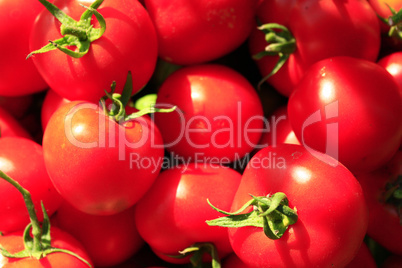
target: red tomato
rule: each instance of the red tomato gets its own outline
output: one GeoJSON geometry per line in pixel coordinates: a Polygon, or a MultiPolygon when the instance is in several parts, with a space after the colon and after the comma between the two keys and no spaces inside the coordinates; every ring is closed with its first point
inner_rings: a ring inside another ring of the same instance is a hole
{"type": "Polygon", "coordinates": [[[106,216],[100,216],[87,214],[77,210],[67,203],[63,203],[55,216],[55,223],[57,226],[71,234],[79,240],[85,248],[90,258],[96,267],[112,266],[122,263],[137,252],[143,245],[143,240],[139,235],[135,225],[134,214],[134,206],[117,214],[106,216]]]}
{"type": "MultiPolygon", "coordinates": [[[[294,51],[290,53],[288,59],[277,73],[272,76],[267,80],[277,91],[289,97],[294,87],[299,81],[308,67],[315,62],[332,56],[350,56],[375,61],[379,55],[381,38],[378,20],[375,13],[366,0],[341,1],[337,0],[327,0],[323,1],[309,0],[296,1],[292,0],[265,0],[259,7],[257,15],[262,24],[271,23],[277,23],[286,26],[295,40],[293,47],[294,51]]],[[[269,43],[265,39],[264,33],[256,28],[251,34],[249,41],[250,51],[252,55],[262,52],[269,43]]],[[[263,77],[269,74],[278,60],[278,56],[265,56],[256,62],[263,77]]]]}
{"type": "Polygon", "coordinates": [[[399,89],[402,96],[402,51],[398,51],[400,52],[395,52],[385,56],[379,59],[377,63],[381,66],[385,68],[395,79],[399,86],[399,89]]]}
{"type": "Polygon", "coordinates": [[[161,131],[167,150],[190,161],[224,161],[229,162],[241,158],[251,151],[257,145],[260,138],[263,126],[263,114],[262,105],[258,95],[252,85],[241,74],[226,66],[214,64],[206,64],[185,67],[176,71],[167,78],[159,89],[156,105],[158,107],[168,107],[177,106],[176,111],[169,113],[155,113],[155,122],[161,131]]]}
{"type": "MultiPolygon", "coordinates": [[[[0,254],[0,266],[3,268],[60,268],[64,267],[75,268],[88,268],[88,265],[76,257],[63,252],[54,252],[40,259],[37,259],[33,257],[29,258],[7,258],[0,254]]],[[[76,254],[89,262],[91,262],[89,257],[85,250],[79,241],[69,234],[55,227],[51,227],[51,245],[54,247],[68,250],[76,254]]],[[[4,236],[0,236],[0,244],[8,251],[13,254],[18,252],[24,249],[23,238],[23,234],[21,230],[4,236]]]]}
{"type": "Polygon", "coordinates": [[[300,142],[313,153],[317,151],[324,152],[337,159],[354,172],[375,170],[389,161],[399,148],[402,134],[402,100],[399,88],[394,79],[384,68],[370,61],[348,57],[335,57],[318,62],[309,69],[290,97],[288,104],[288,112],[290,121],[294,131],[300,142]]]}
{"type": "MultiPolygon", "coordinates": [[[[12,177],[31,193],[35,207],[40,208],[40,202],[43,201],[48,214],[51,215],[55,212],[61,203],[61,199],[54,187],[46,171],[43,155],[42,147],[33,141],[25,138],[17,137],[5,137],[0,139],[0,170],[12,177]]],[[[0,180],[0,232],[7,233],[23,229],[29,222],[29,216],[23,199],[17,189],[4,180],[0,180]]],[[[40,220],[43,216],[41,211],[37,213],[40,220]]]]}
{"type": "Polygon", "coordinates": [[[231,52],[241,45],[246,40],[250,33],[254,24],[254,18],[257,4],[257,0],[223,0],[219,1],[203,0],[196,1],[188,0],[145,0],[145,5],[155,25],[158,37],[159,55],[164,60],[177,64],[184,65],[204,63],[221,57],[231,52]]]}
{"type": "Polygon", "coordinates": [[[402,172],[402,151],[399,151],[390,162],[382,168],[370,173],[360,173],[356,175],[363,189],[369,210],[369,223],[367,233],[371,238],[390,251],[396,254],[402,255],[402,249],[401,245],[402,233],[401,216],[398,211],[398,201],[393,200],[390,190],[395,187],[400,189],[402,172]]]}
{"type": "Polygon", "coordinates": [[[17,120],[6,111],[0,107],[0,138],[5,137],[12,136],[23,137],[28,139],[32,139],[29,133],[21,125],[17,120]]]}
{"type": "MultiPolygon", "coordinates": [[[[110,88],[111,83],[115,80],[118,85],[125,82],[128,72],[131,71],[133,79],[133,94],[140,90],[149,80],[154,70],[157,58],[157,38],[153,24],[146,10],[138,1],[104,1],[97,10],[102,14],[106,22],[106,30],[102,37],[92,42],[88,53],[81,58],[73,58],[59,51],[52,51],[42,54],[37,54],[27,60],[33,60],[39,71],[50,87],[63,97],[72,100],[85,100],[97,103],[104,94],[104,90],[110,88]]],[[[46,10],[39,15],[33,27],[30,43],[31,51],[36,50],[49,43],[49,40],[55,40],[61,38],[59,21],[48,11],[46,10]]],[[[79,0],[70,1],[60,0],[55,0],[54,4],[74,19],[78,20],[85,9],[81,5],[88,6],[95,1],[79,0]]],[[[96,20],[93,24],[98,27],[96,20]]]]}
{"type": "Polygon", "coordinates": [[[368,211],[360,185],[352,173],[343,166],[327,155],[322,154],[320,159],[312,155],[303,146],[291,144],[279,144],[275,147],[269,146],[259,151],[249,162],[242,176],[241,182],[234,198],[231,211],[237,210],[251,199],[250,194],[257,196],[265,196],[279,192],[283,193],[287,196],[290,208],[297,208],[298,220],[290,226],[279,239],[272,240],[265,235],[262,228],[250,227],[229,228],[229,237],[234,251],[241,260],[248,265],[259,267],[342,267],[351,261],[358,251],[366,233],[368,218],[368,211]]]}
{"type": "Polygon", "coordinates": [[[27,61],[26,58],[30,51],[28,43],[32,25],[36,17],[44,8],[38,1],[10,0],[0,1],[0,10],[3,10],[0,14],[0,41],[0,50],[3,51],[0,61],[0,95],[5,96],[19,96],[26,95],[47,89],[47,84],[41,76],[32,61],[27,61]]]}
{"type": "Polygon", "coordinates": [[[92,103],[79,101],[73,101],[62,106],[53,114],[44,132],[43,141],[44,157],[47,170],[53,183],[64,199],[80,211],[96,215],[108,215],[120,212],[134,205],[150,187],[159,173],[162,165],[164,152],[162,139],[158,129],[148,117],[144,116],[118,123],[97,105],[92,103]]]}
{"type": "Polygon", "coordinates": [[[220,214],[209,207],[207,199],[225,209],[229,209],[235,193],[240,182],[241,174],[227,167],[204,163],[189,163],[191,164],[176,166],[162,172],[157,179],[152,187],[136,206],[136,222],[139,233],[157,255],[164,260],[174,263],[181,263],[188,262],[188,259],[175,259],[167,256],[171,255],[178,256],[179,252],[196,243],[207,242],[214,244],[221,258],[232,252],[226,229],[208,226],[204,221],[215,218],[220,214]]]}

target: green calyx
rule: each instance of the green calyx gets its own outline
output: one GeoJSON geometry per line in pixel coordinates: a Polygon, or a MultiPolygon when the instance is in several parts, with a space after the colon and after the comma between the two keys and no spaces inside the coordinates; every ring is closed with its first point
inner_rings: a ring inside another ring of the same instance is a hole
{"type": "Polygon", "coordinates": [[[159,112],[165,113],[172,112],[177,108],[175,106],[169,109],[156,108],[155,105],[156,99],[156,95],[154,94],[147,95],[136,101],[135,107],[140,111],[127,115],[126,112],[126,107],[131,104],[131,95],[133,86],[132,75],[129,70],[127,77],[124,87],[121,94],[114,92],[116,87],[115,80],[112,84],[110,93],[105,90],[105,96],[100,99],[100,105],[105,113],[109,116],[113,118],[117,122],[122,123],[142,116],[148,114],[159,112]],[[112,104],[109,109],[106,104],[107,99],[111,100],[112,104]]]}
{"type": "Polygon", "coordinates": [[[46,8],[52,14],[61,22],[60,33],[64,36],[57,40],[51,41],[46,45],[38,50],[31,52],[27,57],[27,59],[33,55],[46,52],[57,49],[74,58],[79,58],[85,55],[89,50],[91,42],[92,42],[100,38],[104,33],[106,29],[106,23],[104,17],[96,10],[104,0],[97,0],[89,7],[82,5],[86,10],[83,13],[79,21],[73,19],[67,15],[57,7],[51,3],[45,0],[39,0],[46,8]],[[91,22],[92,15],[94,14],[100,25],[100,28],[94,28],[91,22]],[[70,49],[69,47],[75,47],[75,50],[70,49]]]}
{"type": "Polygon", "coordinates": [[[269,74],[267,75],[259,82],[258,87],[260,88],[262,84],[269,78],[273,75],[276,74],[288,59],[291,54],[296,50],[296,41],[294,37],[287,27],[276,23],[268,23],[268,24],[259,25],[258,29],[262,31],[265,35],[265,40],[268,44],[264,50],[252,56],[254,60],[259,60],[264,57],[269,56],[278,56],[279,58],[276,64],[269,74]]]}
{"type": "Polygon", "coordinates": [[[220,258],[219,258],[217,250],[214,244],[210,243],[203,243],[199,242],[201,243],[196,243],[185,249],[179,252],[181,254],[179,255],[170,255],[168,256],[172,258],[181,259],[190,256],[190,262],[193,268],[201,268],[206,267],[216,268],[220,268],[221,266],[220,258]],[[211,265],[206,266],[204,262],[203,261],[203,256],[206,254],[210,255],[212,260],[210,264],[211,265]]]}
{"type": "Polygon", "coordinates": [[[392,15],[387,18],[384,18],[378,15],[379,19],[388,26],[390,27],[388,34],[389,37],[393,37],[402,40],[402,34],[401,30],[402,24],[402,9],[397,12],[392,7],[387,4],[386,4],[390,10],[392,15]]]}
{"type": "Polygon", "coordinates": [[[232,213],[223,211],[214,206],[207,200],[211,207],[221,213],[227,215],[226,217],[222,217],[212,220],[206,221],[209,226],[216,226],[236,228],[248,226],[263,228],[264,234],[269,238],[274,240],[281,238],[289,226],[297,222],[298,218],[296,208],[290,208],[289,205],[288,200],[285,194],[281,192],[274,193],[276,194],[260,197],[251,195],[252,199],[246,203],[237,211],[232,213]],[[252,205],[253,209],[250,213],[242,213],[252,205]]]}
{"type": "Polygon", "coordinates": [[[31,222],[27,226],[24,231],[23,237],[24,247],[22,251],[13,254],[9,252],[0,244],[0,254],[8,258],[33,258],[40,259],[45,257],[50,254],[57,252],[61,252],[75,257],[91,267],[91,264],[86,260],[77,254],[66,249],[56,248],[51,246],[50,221],[43,203],[41,203],[44,218],[42,223],[39,223],[31,196],[32,195],[17,182],[0,170],[0,177],[14,186],[23,196],[29,215],[31,222]]]}

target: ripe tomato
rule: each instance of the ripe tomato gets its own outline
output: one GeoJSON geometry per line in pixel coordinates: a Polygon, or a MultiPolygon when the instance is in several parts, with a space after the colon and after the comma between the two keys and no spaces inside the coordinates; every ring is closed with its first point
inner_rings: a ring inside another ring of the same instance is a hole
{"type": "Polygon", "coordinates": [[[259,267],[342,267],[351,261],[358,251],[366,233],[368,220],[368,211],[360,185],[351,172],[339,163],[334,166],[335,160],[327,155],[322,154],[320,159],[310,154],[303,146],[291,144],[279,144],[275,147],[269,146],[260,150],[249,162],[242,176],[241,182],[234,198],[231,211],[236,211],[251,199],[250,194],[257,196],[265,196],[279,192],[283,193],[288,197],[289,207],[297,209],[298,219],[284,231],[283,236],[277,239],[269,239],[264,233],[263,228],[249,226],[236,228],[229,228],[229,237],[234,251],[241,260],[248,265],[259,267]]]}
{"type": "Polygon", "coordinates": [[[201,0],[197,1],[187,0],[145,0],[145,5],[155,25],[158,37],[159,56],[166,61],[181,65],[197,64],[211,61],[221,57],[231,52],[241,45],[247,38],[254,24],[254,17],[258,0],[223,0],[219,1],[201,0]]]}
{"type": "Polygon", "coordinates": [[[207,199],[225,209],[229,209],[235,193],[240,182],[241,174],[229,168],[208,163],[191,163],[187,165],[176,166],[162,172],[157,179],[152,187],[136,206],[136,222],[139,233],[157,255],[164,260],[174,263],[181,263],[188,262],[188,258],[184,259],[173,259],[169,255],[178,256],[179,252],[196,243],[208,242],[214,244],[221,258],[232,252],[226,229],[208,226],[204,221],[215,218],[220,214],[211,209],[207,203],[207,199]]]}
{"type": "Polygon", "coordinates": [[[402,136],[402,100],[398,85],[393,77],[383,68],[377,64],[366,60],[341,56],[323,60],[313,65],[308,71],[295,89],[288,102],[288,114],[293,129],[300,142],[313,153],[315,151],[324,152],[336,158],[353,172],[368,171],[376,169],[388,162],[399,148],[402,136]]]}
{"type": "Polygon", "coordinates": [[[31,139],[31,137],[29,133],[21,125],[17,120],[6,111],[0,107],[0,138],[3,137],[11,136],[24,137],[24,138],[31,139]]]}
{"type": "Polygon", "coordinates": [[[29,53],[29,38],[32,26],[36,17],[44,8],[38,1],[10,0],[0,1],[0,32],[0,39],[3,40],[0,44],[0,50],[4,52],[0,60],[0,95],[5,96],[18,96],[27,95],[47,89],[47,84],[37,70],[32,61],[27,61],[26,58],[29,53]]]}
{"type": "Polygon", "coordinates": [[[402,238],[402,230],[400,210],[400,199],[393,197],[393,190],[400,190],[402,179],[402,151],[398,151],[391,161],[389,162],[383,167],[375,171],[368,173],[360,173],[356,175],[363,189],[369,210],[369,223],[367,232],[368,236],[390,251],[396,254],[402,255],[402,248],[400,242],[402,238]]]}
{"type": "MultiPolygon", "coordinates": [[[[41,259],[37,259],[33,257],[27,258],[8,258],[0,254],[0,266],[3,268],[58,268],[66,267],[73,268],[88,268],[88,265],[76,257],[62,252],[56,252],[47,255],[41,259]]],[[[51,245],[56,248],[68,250],[76,254],[89,262],[91,262],[89,257],[82,245],[77,239],[68,233],[59,229],[56,227],[51,227],[51,245]]],[[[23,231],[16,231],[18,232],[11,233],[4,236],[0,236],[0,244],[8,251],[12,254],[20,251],[24,249],[23,238],[23,231]]]]}
{"type": "Polygon", "coordinates": [[[399,86],[399,89],[402,96],[402,51],[397,51],[399,52],[394,52],[383,57],[379,59],[377,63],[381,66],[385,68],[395,79],[399,86]]]}
{"type": "Polygon", "coordinates": [[[204,64],[184,67],[176,71],[167,78],[159,89],[156,103],[156,107],[168,107],[177,106],[176,111],[169,113],[158,113],[154,115],[155,121],[161,132],[168,151],[191,161],[217,161],[221,160],[229,162],[241,158],[254,149],[260,139],[263,126],[263,114],[262,105],[258,95],[252,85],[241,74],[226,66],[215,64],[204,64]]]}
{"type": "MultiPolygon", "coordinates": [[[[80,58],[73,58],[57,50],[32,56],[29,60],[33,60],[39,71],[52,90],[54,90],[63,97],[72,100],[84,100],[96,102],[104,95],[104,90],[109,88],[113,80],[118,84],[124,84],[128,71],[131,71],[133,78],[133,94],[141,89],[149,80],[154,70],[157,58],[157,39],[154,26],[146,10],[138,1],[104,1],[97,10],[102,14],[106,22],[106,31],[100,38],[92,42],[88,53],[80,58]]],[[[38,17],[33,27],[30,42],[31,51],[39,49],[53,40],[61,38],[59,21],[48,11],[44,10],[38,17]]],[[[55,0],[54,4],[72,18],[78,20],[85,9],[80,4],[87,6],[95,1],[79,0],[70,1],[60,0],[55,0]]],[[[94,19],[94,28],[99,27],[98,22],[94,19]]]]}
{"type": "Polygon", "coordinates": [[[120,212],[130,207],[140,199],[150,187],[161,169],[163,158],[163,142],[158,129],[147,116],[140,117],[126,121],[117,122],[96,104],[80,101],[72,101],[60,107],[53,115],[48,123],[44,133],[43,140],[44,157],[47,170],[53,183],[64,199],[78,209],[89,214],[102,215],[108,215],[120,212]]]}
{"type": "MultiPolygon", "coordinates": [[[[12,177],[31,193],[35,207],[39,208],[42,200],[49,215],[52,215],[57,209],[61,203],[61,199],[54,187],[46,171],[43,155],[42,146],[29,139],[18,137],[5,137],[0,139],[0,170],[12,177]]],[[[29,216],[23,200],[20,193],[5,181],[0,180],[0,232],[7,233],[23,229],[29,222],[29,216]]],[[[38,212],[38,216],[41,220],[43,217],[42,212],[38,212]]]]}
{"type": "MultiPolygon", "coordinates": [[[[366,0],[341,1],[337,0],[327,0],[323,1],[309,0],[298,1],[290,0],[265,0],[259,7],[257,16],[262,24],[277,23],[286,27],[294,39],[288,38],[292,42],[290,51],[283,51],[289,57],[279,71],[267,80],[277,91],[289,97],[294,87],[299,81],[308,67],[315,62],[332,56],[348,56],[376,61],[380,50],[381,36],[377,16],[366,0]]],[[[250,51],[252,55],[265,51],[265,47],[271,43],[266,41],[264,33],[256,28],[250,35],[249,43],[250,51]]],[[[278,56],[267,56],[255,60],[263,77],[270,74],[278,60],[278,56]]],[[[289,45],[286,45],[285,49],[289,49],[289,45]]]]}
{"type": "Polygon", "coordinates": [[[66,231],[78,239],[85,248],[90,258],[96,267],[110,267],[124,262],[137,252],[143,245],[143,240],[139,235],[135,224],[134,215],[134,207],[129,208],[117,214],[105,216],[92,215],[79,211],[67,203],[65,201],[58,210],[54,218],[54,224],[60,228],[66,231]]]}

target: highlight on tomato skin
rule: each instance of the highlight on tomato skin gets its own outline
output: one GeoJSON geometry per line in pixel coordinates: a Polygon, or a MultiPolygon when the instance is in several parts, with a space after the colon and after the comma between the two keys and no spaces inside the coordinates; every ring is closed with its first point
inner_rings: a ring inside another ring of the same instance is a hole
{"type": "Polygon", "coordinates": [[[330,156],[323,154],[312,155],[307,149],[300,145],[288,144],[279,144],[275,147],[269,146],[257,152],[250,160],[242,175],[242,179],[233,201],[231,212],[236,211],[250,201],[250,192],[253,196],[264,197],[280,192],[285,193],[290,207],[297,211],[298,218],[296,222],[288,226],[281,237],[277,239],[269,239],[262,228],[256,228],[254,224],[238,228],[231,226],[228,229],[230,241],[234,251],[240,259],[248,265],[259,267],[310,267],[313,263],[321,267],[333,265],[338,266],[343,266],[350,262],[358,251],[367,231],[368,219],[368,210],[360,184],[348,169],[330,156]],[[252,250],[257,247],[258,251],[252,250]]]}

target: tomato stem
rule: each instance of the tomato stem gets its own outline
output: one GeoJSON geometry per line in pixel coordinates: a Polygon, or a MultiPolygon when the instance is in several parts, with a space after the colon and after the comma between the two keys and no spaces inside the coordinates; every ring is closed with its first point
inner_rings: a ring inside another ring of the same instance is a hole
{"type": "Polygon", "coordinates": [[[33,201],[30,192],[24,188],[16,181],[0,170],[0,178],[1,178],[8,182],[18,190],[23,196],[24,201],[30,217],[30,222],[25,228],[23,236],[24,248],[22,251],[12,254],[0,245],[0,254],[9,258],[28,258],[33,257],[37,259],[40,259],[51,253],[62,252],[74,256],[86,264],[90,267],[93,267],[88,261],[75,253],[68,250],[58,248],[54,248],[51,246],[50,225],[50,220],[43,203],[41,203],[44,220],[43,218],[42,226],[38,219],[33,201]]]}
{"type": "Polygon", "coordinates": [[[16,181],[11,178],[2,171],[0,169],[0,177],[2,178],[14,186],[23,196],[26,207],[27,208],[30,219],[32,230],[32,234],[34,238],[33,241],[33,250],[38,251],[42,250],[41,243],[41,233],[42,233],[39,221],[36,212],[30,192],[25,189],[16,181]]]}
{"type": "Polygon", "coordinates": [[[179,258],[184,258],[188,256],[192,256],[190,258],[190,264],[191,262],[193,268],[202,268],[204,267],[203,258],[204,254],[208,254],[212,257],[211,266],[213,268],[220,268],[221,266],[221,262],[216,248],[214,244],[210,243],[203,243],[199,242],[201,243],[196,243],[185,249],[179,252],[182,255],[169,255],[169,257],[176,258],[181,259],[179,258]]]}
{"type": "Polygon", "coordinates": [[[394,37],[400,39],[402,39],[402,33],[400,27],[401,29],[402,23],[402,10],[401,8],[398,12],[390,6],[391,5],[386,4],[391,12],[392,15],[387,18],[383,18],[377,14],[380,20],[388,26],[390,27],[388,34],[389,37],[394,37]]]}
{"type": "Polygon", "coordinates": [[[130,102],[131,98],[132,86],[132,76],[130,70],[128,73],[126,82],[122,92],[122,94],[114,93],[115,87],[115,82],[113,82],[111,88],[111,92],[107,92],[105,89],[105,96],[100,100],[100,104],[104,111],[117,122],[122,123],[142,116],[148,114],[159,112],[165,113],[174,111],[176,109],[176,105],[168,109],[158,108],[155,107],[156,97],[152,96],[143,101],[141,106],[138,112],[133,113],[129,115],[126,114],[126,107],[130,102]],[[110,109],[107,108],[105,103],[106,99],[110,99],[112,101],[112,105],[110,109]]]}
{"type": "Polygon", "coordinates": [[[260,197],[251,195],[252,199],[247,202],[238,210],[234,212],[226,212],[219,209],[214,206],[207,200],[208,204],[214,209],[223,214],[227,215],[226,217],[222,217],[212,220],[206,221],[208,225],[212,226],[231,227],[236,228],[248,226],[259,227],[263,228],[264,234],[271,239],[277,239],[281,238],[290,225],[294,224],[298,219],[296,208],[290,209],[287,197],[284,193],[279,192],[271,195],[260,197]],[[248,210],[250,206],[254,208],[250,213],[243,213],[247,208],[248,210]]]}
{"type": "Polygon", "coordinates": [[[106,30],[106,22],[103,16],[96,10],[104,0],[97,0],[88,7],[80,5],[86,9],[81,16],[80,20],[76,21],[70,17],[53,4],[45,0],[39,0],[52,15],[61,23],[60,32],[63,37],[57,40],[51,41],[43,47],[30,53],[27,57],[27,59],[35,54],[44,53],[57,49],[74,58],[79,58],[85,55],[89,50],[91,42],[92,42],[100,38],[106,30]],[[100,28],[94,28],[90,21],[93,14],[100,24],[100,28]],[[75,50],[70,49],[70,47],[75,47],[75,50]]]}
{"type": "Polygon", "coordinates": [[[258,84],[259,89],[263,83],[273,75],[276,74],[288,59],[291,54],[296,50],[296,41],[289,29],[282,25],[275,23],[269,23],[258,26],[260,27],[257,28],[265,34],[265,40],[268,44],[264,50],[252,56],[254,60],[259,60],[264,57],[269,56],[279,56],[278,60],[274,67],[269,74],[264,77],[258,84]]]}

